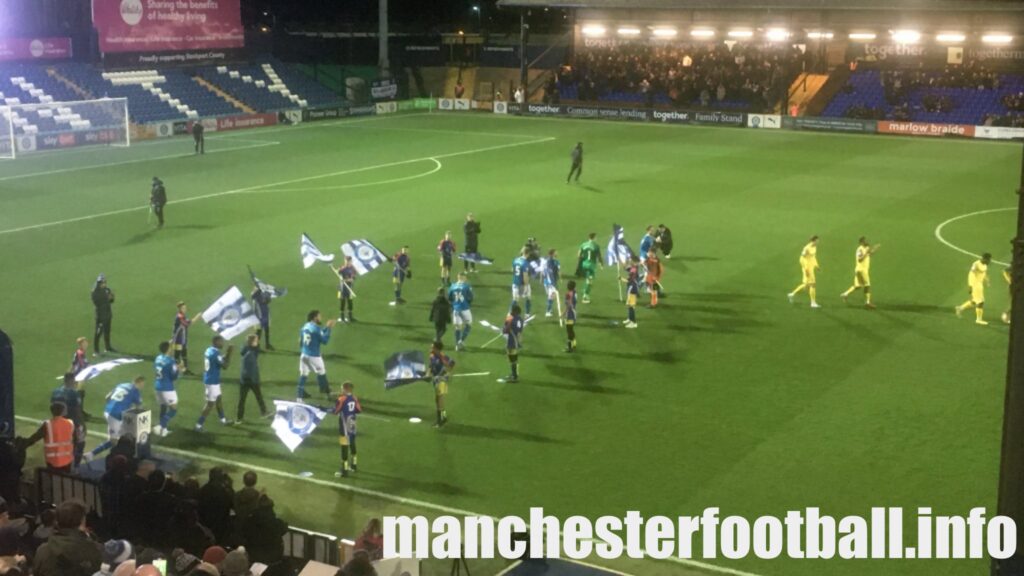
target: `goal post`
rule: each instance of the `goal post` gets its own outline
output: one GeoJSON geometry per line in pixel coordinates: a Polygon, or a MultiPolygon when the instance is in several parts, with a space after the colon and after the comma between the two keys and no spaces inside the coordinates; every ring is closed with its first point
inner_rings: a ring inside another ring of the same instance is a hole
{"type": "Polygon", "coordinates": [[[0,158],[13,159],[25,154],[94,145],[126,147],[131,145],[128,103],[127,98],[103,98],[103,99],[61,102],[27,103],[5,103],[0,108],[0,158]]]}

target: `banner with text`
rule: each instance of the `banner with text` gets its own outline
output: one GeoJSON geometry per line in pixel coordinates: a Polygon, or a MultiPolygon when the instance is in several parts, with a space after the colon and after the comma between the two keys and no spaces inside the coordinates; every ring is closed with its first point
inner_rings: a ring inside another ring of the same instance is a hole
{"type": "Polygon", "coordinates": [[[93,23],[99,35],[99,43],[101,52],[146,52],[202,50],[244,47],[244,31],[241,21],[240,0],[92,0],[93,23]]]}
{"type": "Polygon", "coordinates": [[[66,37],[54,37],[50,38],[0,38],[0,62],[13,61],[47,60],[68,59],[72,57],[72,46],[71,39],[66,37]]]}
{"type": "MultiPolygon", "coordinates": [[[[213,118],[209,118],[200,120],[206,131],[213,132],[228,131],[262,127],[276,125],[278,124],[278,115],[274,113],[264,113],[262,114],[252,114],[213,118]]],[[[195,122],[189,122],[187,131],[191,134],[192,126],[195,122]]]]}
{"type": "Polygon", "coordinates": [[[378,79],[371,82],[371,100],[375,101],[395,100],[398,96],[398,82],[394,79],[378,79]]]}
{"type": "Polygon", "coordinates": [[[852,132],[873,133],[877,132],[877,121],[845,118],[821,117],[792,117],[786,116],[782,118],[784,129],[833,131],[838,132],[852,132]]]}
{"type": "Polygon", "coordinates": [[[979,126],[978,126],[975,126],[974,138],[987,139],[999,139],[1003,140],[1016,139],[1024,139],[1024,128],[1016,127],[979,126]]]}
{"type": "Polygon", "coordinates": [[[976,128],[972,125],[950,124],[944,124],[921,122],[878,121],[878,133],[938,137],[947,136],[974,137],[976,128]]]}

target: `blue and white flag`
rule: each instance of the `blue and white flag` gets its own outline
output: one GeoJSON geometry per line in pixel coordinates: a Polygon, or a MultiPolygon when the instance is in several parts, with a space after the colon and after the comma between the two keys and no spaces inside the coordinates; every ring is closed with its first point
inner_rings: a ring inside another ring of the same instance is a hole
{"type": "Polygon", "coordinates": [[[460,253],[457,257],[461,260],[468,261],[466,262],[476,263],[484,265],[492,265],[494,261],[493,259],[484,256],[478,253],[460,253]]]}
{"type": "Polygon", "coordinates": [[[333,261],[335,256],[332,254],[324,254],[313,242],[307,234],[303,233],[301,237],[300,250],[304,268],[309,269],[316,261],[328,263],[333,261]]]}
{"type": "Polygon", "coordinates": [[[207,309],[202,313],[202,318],[214,331],[225,339],[229,340],[251,328],[258,326],[260,322],[252,306],[237,286],[233,286],[207,309]]]}
{"type": "Polygon", "coordinates": [[[395,353],[385,361],[385,389],[390,390],[399,386],[425,379],[427,372],[426,364],[423,352],[419,351],[408,351],[395,353]]]}
{"type": "Polygon", "coordinates": [[[272,424],[272,428],[288,449],[292,452],[313,432],[326,415],[326,412],[313,406],[290,401],[274,400],[275,408],[275,418],[272,424]]]}
{"type": "Polygon", "coordinates": [[[282,297],[287,294],[287,288],[278,288],[268,283],[264,282],[257,277],[256,276],[250,266],[249,268],[250,275],[255,285],[261,292],[269,294],[273,298],[277,298],[282,297]]]}
{"type": "Polygon", "coordinates": [[[366,239],[356,239],[341,245],[341,250],[344,255],[352,258],[352,264],[355,269],[357,274],[361,276],[377,268],[388,260],[387,256],[366,239]]]}
{"type": "Polygon", "coordinates": [[[92,379],[105,372],[112,370],[117,367],[123,365],[141,362],[141,359],[129,358],[120,358],[88,366],[76,374],[75,379],[78,382],[83,382],[92,379]]]}
{"type": "Polygon", "coordinates": [[[635,253],[629,246],[625,240],[624,229],[616,223],[613,227],[613,234],[608,244],[605,256],[607,265],[628,265],[635,253]]]}

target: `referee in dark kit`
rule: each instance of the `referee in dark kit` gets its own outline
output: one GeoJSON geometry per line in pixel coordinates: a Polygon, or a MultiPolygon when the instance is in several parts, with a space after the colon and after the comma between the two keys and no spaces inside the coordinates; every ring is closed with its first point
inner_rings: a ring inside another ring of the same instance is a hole
{"type": "Polygon", "coordinates": [[[195,143],[195,154],[205,154],[205,142],[204,133],[205,129],[202,123],[197,121],[193,123],[192,132],[195,143]]]}
{"type": "Polygon", "coordinates": [[[576,146],[571,153],[572,164],[566,183],[568,184],[573,178],[574,173],[575,175],[575,180],[577,183],[582,172],[583,155],[582,142],[578,142],[576,146]]]}

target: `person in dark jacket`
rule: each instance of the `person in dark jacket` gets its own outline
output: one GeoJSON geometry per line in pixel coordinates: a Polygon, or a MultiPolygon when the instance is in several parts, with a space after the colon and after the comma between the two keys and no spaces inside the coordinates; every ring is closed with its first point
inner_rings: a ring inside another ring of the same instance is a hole
{"type": "Polygon", "coordinates": [[[225,542],[231,534],[233,527],[231,519],[231,513],[233,509],[234,495],[231,479],[222,468],[216,467],[209,471],[208,482],[200,489],[198,502],[199,506],[200,521],[207,527],[212,530],[218,542],[225,542]]]}
{"type": "Polygon", "coordinates": [[[660,247],[662,253],[666,259],[670,259],[673,246],[673,239],[671,230],[663,224],[659,224],[655,237],[656,242],[660,247]]]}
{"type": "Polygon", "coordinates": [[[192,130],[192,134],[195,142],[195,154],[205,154],[205,139],[204,135],[205,129],[204,125],[200,122],[194,122],[192,130]]]}
{"type": "Polygon", "coordinates": [[[253,290],[250,297],[252,301],[253,307],[260,324],[256,334],[263,342],[267,351],[275,350],[270,341],[270,305],[273,295],[269,292],[263,290],[257,285],[253,290]]]}
{"type": "Polygon", "coordinates": [[[241,385],[237,413],[236,424],[242,424],[244,416],[246,399],[250,391],[254,394],[262,417],[267,417],[271,415],[267,410],[262,394],[258,358],[260,354],[259,336],[255,334],[250,334],[241,352],[242,359],[241,366],[241,385]]]}
{"type": "Polygon", "coordinates": [[[283,536],[288,530],[288,524],[276,517],[273,500],[264,494],[260,499],[256,511],[249,515],[248,519],[243,525],[243,534],[246,549],[249,553],[251,561],[271,565],[282,560],[284,556],[283,541],[283,536]]]}
{"type": "Polygon", "coordinates": [[[567,185],[573,178],[574,173],[575,175],[575,182],[578,182],[582,173],[583,153],[582,142],[578,142],[576,146],[571,153],[571,157],[572,163],[570,171],[566,181],[567,185]]]}
{"type": "Polygon", "coordinates": [[[153,177],[152,182],[150,203],[152,212],[158,217],[158,227],[162,228],[164,225],[164,208],[167,203],[167,199],[166,190],[162,181],[157,177],[153,177]]]}
{"type": "MultiPolygon", "coordinates": [[[[465,250],[467,254],[479,254],[478,241],[478,237],[481,232],[481,227],[479,222],[475,221],[473,213],[468,213],[463,227],[465,239],[465,250]]],[[[468,260],[464,260],[464,270],[476,272],[476,264],[468,260]]]]}
{"type": "Polygon", "coordinates": [[[94,355],[100,355],[99,341],[102,335],[106,348],[106,352],[117,352],[110,344],[112,316],[112,305],[116,299],[113,292],[108,286],[104,274],[99,274],[91,294],[91,298],[95,309],[95,327],[93,343],[94,355]]]}
{"type": "Polygon", "coordinates": [[[194,556],[201,556],[206,549],[215,544],[215,538],[213,532],[199,522],[198,503],[192,500],[180,500],[169,525],[169,544],[176,549],[181,549],[194,556]]]}
{"type": "Polygon", "coordinates": [[[446,333],[447,327],[452,322],[452,316],[451,307],[447,297],[445,288],[438,288],[437,298],[433,301],[430,314],[430,321],[433,322],[435,329],[435,341],[441,341],[444,334],[446,333]]]}
{"type": "Polygon", "coordinates": [[[122,455],[116,455],[107,458],[107,470],[101,478],[99,486],[99,492],[102,505],[103,515],[107,530],[113,537],[118,538],[127,535],[124,517],[130,502],[126,500],[128,482],[130,477],[130,473],[128,460],[122,455]]]}
{"type": "Polygon", "coordinates": [[[157,469],[150,474],[147,480],[147,490],[136,499],[134,508],[135,524],[138,532],[130,532],[134,542],[136,537],[140,543],[153,547],[162,548],[167,545],[167,537],[166,528],[174,514],[177,507],[177,499],[173,492],[173,487],[163,471],[157,469]]]}
{"type": "Polygon", "coordinates": [[[33,562],[33,574],[37,576],[90,576],[100,569],[102,558],[100,545],[89,538],[85,522],[86,508],[81,502],[70,500],[59,505],[56,512],[57,520],[57,528],[46,543],[39,548],[33,562]]]}

